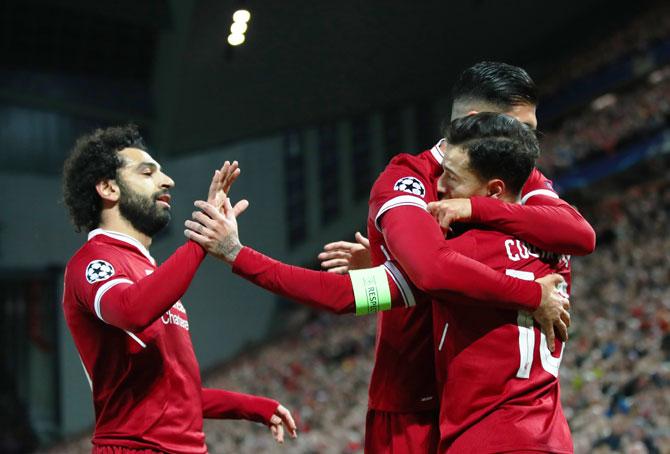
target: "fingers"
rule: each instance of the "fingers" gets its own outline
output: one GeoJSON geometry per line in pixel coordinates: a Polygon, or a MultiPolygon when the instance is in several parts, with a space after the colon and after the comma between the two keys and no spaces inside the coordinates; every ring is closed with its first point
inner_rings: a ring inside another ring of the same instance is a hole
{"type": "Polygon", "coordinates": [[[330,269],[336,267],[344,267],[348,268],[349,264],[349,260],[342,258],[338,259],[333,259],[324,261],[321,263],[321,267],[325,269],[330,269]]]}
{"type": "Polygon", "coordinates": [[[342,259],[348,261],[352,256],[351,252],[340,250],[335,250],[328,252],[323,252],[318,255],[318,258],[323,261],[323,260],[342,259]]]}
{"type": "MultiPolygon", "coordinates": [[[[184,234],[188,239],[193,241],[204,247],[205,247],[206,242],[208,242],[208,238],[199,234],[193,230],[187,229],[185,231],[184,229],[184,234]]],[[[186,221],[189,222],[193,222],[191,221],[186,221]]]]}
{"type": "Polygon", "coordinates": [[[283,406],[279,405],[276,412],[281,418],[289,433],[293,438],[297,438],[297,427],[295,422],[289,410],[283,406]]]}
{"type": "Polygon", "coordinates": [[[359,232],[355,232],[355,237],[356,241],[367,249],[370,249],[370,243],[369,239],[364,236],[359,232]]]}
{"type": "Polygon", "coordinates": [[[439,216],[439,222],[440,226],[443,231],[447,231],[450,227],[451,223],[453,222],[454,218],[450,213],[441,213],[439,216]]]}
{"type": "MultiPolygon", "coordinates": [[[[241,172],[241,168],[240,170],[239,167],[238,161],[234,161],[224,170],[222,167],[222,182],[221,187],[222,191],[228,194],[232,185],[239,176],[241,172]]],[[[228,161],[225,162],[228,163],[228,161]]]]}
{"type": "Polygon", "coordinates": [[[283,426],[280,424],[276,425],[271,425],[270,428],[273,437],[278,443],[283,444],[284,440],[284,433],[283,426]]]}
{"type": "Polygon", "coordinates": [[[440,203],[442,203],[438,201],[436,202],[429,202],[427,206],[427,211],[433,215],[435,215],[435,213],[439,211],[440,203]]]}
{"type": "MultiPolygon", "coordinates": [[[[559,338],[565,342],[567,342],[568,338],[568,331],[567,327],[563,322],[562,320],[558,320],[554,325],[554,326],[558,331],[559,338]]],[[[554,350],[550,348],[550,351],[553,353],[554,350]]],[[[549,342],[549,338],[547,338],[547,342],[549,342]]],[[[554,346],[552,340],[552,347],[554,346]]]]}
{"type": "Polygon", "coordinates": [[[324,246],[324,251],[330,251],[339,249],[344,250],[350,250],[356,246],[356,243],[352,243],[345,241],[339,241],[335,242],[329,243],[324,246]]]}
{"type": "Polygon", "coordinates": [[[331,273],[340,274],[347,274],[349,270],[348,264],[347,266],[340,266],[332,268],[327,269],[326,271],[331,273]]]}
{"type": "Polygon", "coordinates": [[[187,220],[183,223],[187,229],[205,238],[209,236],[210,231],[209,228],[196,221],[191,220],[187,220]]]}
{"type": "Polygon", "coordinates": [[[243,200],[238,201],[233,208],[233,213],[236,218],[240,216],[249,206],[249,202],[245,199],[241,199],[243,200]]]}
{"type": "MultiPolygon", "coordinates": [[[[563,309],[561,313],[560,319],[565,325],[568,329],[571,323],[571,317],[568,311],[564,309],[563,309]]],[[[568,339],[563,339],[566,340],[568,339]]]]}
{"type": "Polygon", "coordinates": [[[553,353],[555,349],[555,337],[554,328],[553,324],[549,323],[548,323],[542,326],[542,328],[545,333],[548,348],[551,353],[553,353]]]}
{"type": "Polygon", "coordinates": [[[224,216],[228,218],[228,217],[233,216],[233,210],[232,206],[228,197],[227,197],[223,200],[222,209],[224,216]]]}
{"type": "Polygon", "coordinates": [[[214,170],[214,174],[210,183],[210,186],[208,190],[208,195],[207,200],[212,202],[215,198],[220,184],[221,174],[220,170],[214,170]]]}
{"type": "MultiPolygon", "coordinates": [[[[220,220],[224,219],[221,213],[216,207],[209,203],[201,200],[194,201],[195,206],[201,210],[204,214],[201,213],[202,216],[207,217],[213,221],[220,220]]],[[[196,218],[195,213],[193,216],[194,220],[196,218]]],[[[203,223],[205,225],[209,225],[204,223],[203,223]]]]}
{"type": "MultiPolygon", "coordinates": [[[[206,228],[213,229],[215,228],[215,221],[203,213],[195,210],[192,214],[192,220],[206,228]]],[[[198,226],[194,226],[193,230],[197,232],[202,233],[198,226]]]]}

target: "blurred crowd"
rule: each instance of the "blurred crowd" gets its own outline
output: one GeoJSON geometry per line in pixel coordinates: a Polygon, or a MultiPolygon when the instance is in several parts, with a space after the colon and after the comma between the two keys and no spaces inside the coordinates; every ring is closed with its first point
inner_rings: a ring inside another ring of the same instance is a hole
{"type": "Polygon", "coordinates": [[[608,95],[600,99],[601,106],[586,108],[580,112],[569,116],[564,120],[558,129],[541,135],[542,155],[538,164],[547,174],[554,176],[592,159],[613,154],[627,144],[640,139],[667,126],[670,122],[670,67],[665,67],[655,72],[649,77],[626,92],[608,95]]]}
{"type": "MultiPolygon", "coordinates": [[[[561,368],[561,383],[564,408],[573,431],[576,452],[670,453],[670,268],[668,261],[670,238],[667,234],[670,220],[670,178],[666,176],[659,181],[638,185],[599,203],[597,208],[586,214],[598,230],[598,248],[592,256],[574,260],[572,298],[575,324],[561,368]]],[[[670,170],[666,162],[664,171],[670,170]]]]}
{"type": "MultiPolygon", "coordinates": [[[[630,80],[627,87],[619,87],[615,93],[610,93],[581,108],[579,112],[572,112],[542,136],[543,153],[538,166],[553,177],[593,158],[611,155],[626,144],[667,125],[670,115],[670,67],[665,67],[637,80],[630,80]]],[[[557,63],[561,70],[551,70],[549,75],[538,80],[542,99],[560,96],[561,90],[568,90],[579,79],[586,76],[593,77],[602,69],[624,57],[632,57],[640,71],[638,77],[653,68],[647,53],[656,43],[670,39],[670,5],[666,2],[658,1],[644,6],[640,13],[628,19],[628,23],[606,38],[584,45],[582,50],[557,63]]]]}
{"type": "Polygon", "coordinates": [[[543,79],[540,87],[543,98],[551,95],[572,82],[582,77],[596,72],[600,69],[624,56],[634,56],[647,50],[653,43],[669,36],[670,32],[670,4],[660,0],[647,4],[641,4],[642,11],[634,17],[628,18],[626,24],[606,38],[584,43],[582,51],[574,53],[564,60],[557,62],[556,68],[552,68],[549,77],[543,79]]]}

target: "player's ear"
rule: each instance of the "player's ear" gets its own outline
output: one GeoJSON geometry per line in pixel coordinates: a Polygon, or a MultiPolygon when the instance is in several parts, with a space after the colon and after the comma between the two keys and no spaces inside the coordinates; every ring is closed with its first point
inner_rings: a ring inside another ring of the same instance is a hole
{"type": "Polygon", "coordinates": [[[119,200],[120,194],[120,189],[115,179],[103,179],[98,182],[95,187],[98,194],[104,201],[115,202],[119,200]]]}
{"type": "Polygon", "coordinates": [[[500,179],[490,179],[487,184],[487,196],[498,199],[502,198],[505,192],[506,187],[504,182],[500,179]]]}

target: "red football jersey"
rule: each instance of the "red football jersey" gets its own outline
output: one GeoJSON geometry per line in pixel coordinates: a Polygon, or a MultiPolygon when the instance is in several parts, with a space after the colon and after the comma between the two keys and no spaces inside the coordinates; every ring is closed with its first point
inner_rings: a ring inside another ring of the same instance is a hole
{"type": "MultiPolygon", "coordinates": [[[[375,360],[369,387],[369,408],[382,411],[409,412],[438,409],[437,389],[434,377],[433,344],[430,334],[432,327],[431,309],[429,304],[416,305],[410,286],[402,280],[401,274],[397,272],[398,286],[411,308],[400,311],[389,311],[378,314],[377,324],[375,360]]],[[[412,205],[424,209],[427,202],[437,200],[437,180],[442,173],[440,152],[437,144],[433,149],[425,151],[418,155],[401,154],[395,157],[379,177],[372,188],[369,207],[368,229],[373,267],[386,263],[390,258],[382,233],[377,227],[376,221],[383,214],[394,207],[412,205]]]]}
{"type": "MultiPolygon", "coordinates": [[[[432,318],[428,306],[420,305],[404,311],[389,311],[378,314],[375,360],[369,390],[369,408],[385,411],[414,412],[436,408],[436,385],[434,380],[433,347],[432,339],[424,334],[432,330],[432,318]]],[[[437,200],[437,182],[443,171],[441,164],[444,155],[440,149],[441,141],[432,148],[417,155],[401,154],[395,157],[378,178],[372,188],[369,205],[368,230],[373,265],[377,266],[386,263],[390,267],[395,265],[379,226],[379,220],[383,214],[396,207],[409,206],[425,209],[427,203],[437,200]]],[[[527,199],[536,195],[558,197],[551,188],[551,183],[535,168],[522,192],[527,199]]],[[[412,293],[408,284],[403,281],[402,273],[395,273],[398,286],[405,297],[406,305],[414,307],[416,298],[426,298],[412,293]]]]}
{"type": "Polygon", "coordinates": [[[161,317],[140,332],[132,333],[107,324],[102,318],[100,303],[106,292],[118,285],[129,285],[152,273],[156,268],[155,261],[141,243],[127,235],[96,229],[89,234],[89,241],[74,254],[66,268],[63,307],[66,318],[92,389],[96,420],[93,443],[97,445],[113,445],[134,448],[149,448],[166,452],[205,453],[206,449],[203,431],[203,408],[201,394],[201,376],[191,343],[188,318],[184,307],[179,300],[161,317]]]}
{"type": "MultiPolygon", "coordinates": [[[[456,297],[445,302],[435,301],[433,305],[435,360],[440,393],[440,452],[489,453],[517,450],[537,450],[545,452],[572,452],[572,443],[569,429],[561,408],[558,373],[564,345],[557,339],[555,354],[549,353],[545,339],[529,312],[483,307],[474,301],[456,297]]],[[[569,259],[565,256],[543,253],[515,238],[493,230],[471,230],[450,241],[454,249],[511,276],[530,281],[551,273],[561,273],[569,283],[570,275],[569,259]]]]}

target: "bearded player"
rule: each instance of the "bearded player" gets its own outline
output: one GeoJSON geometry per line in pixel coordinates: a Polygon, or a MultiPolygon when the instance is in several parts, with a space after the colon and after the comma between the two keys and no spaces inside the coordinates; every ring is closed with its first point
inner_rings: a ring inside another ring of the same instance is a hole
{"type": "MultiPolygon", "coordinates": [[[[95,432],[93,438],[93,453],[134,452],[205,453],[207,449],[202,428],[204,418],[243,418],[267,424],[278,441],[283,441],[283,426],[295,437],[295,425],[289,412],[275,400],[216,389],[203,388],[189,333],[190,325],[184,304],[180,301],[205,255],[201,247],[189,240],[159,267],[149,252],[152,239],[170,220],[170,190],[175,184],[148,153],[141,137],[134,126],[99,129],[79,139],[64,166],[64,198],[76,229],[88,231],[88,242],[73,255],[66,268],[63,311],[92,389],[95,412],[95,432]]],[[[238,173],[235,165],[226,164],[221,171],[215,172],[208,200],[215,204],[217,194],[228,186],[238,173]]]]}

